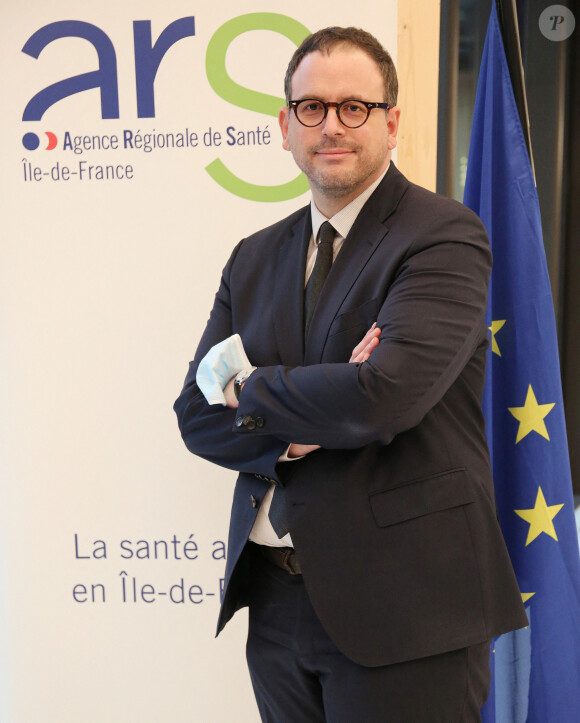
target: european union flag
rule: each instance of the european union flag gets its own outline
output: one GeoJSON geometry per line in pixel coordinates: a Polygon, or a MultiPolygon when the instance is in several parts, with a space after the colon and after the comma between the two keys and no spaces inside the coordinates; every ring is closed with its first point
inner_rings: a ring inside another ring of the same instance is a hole
{"type": "Polygon", "coordinates": [[[491,649],[492,685],[489,699],[483,710],[483,721],[502,723],[577,723],[580,719],[580,564],[571,483],[553,306],[542,235],[538,199],[530,161],[516,104],[494,3],[485,42],[474,113],[464,203],[478,213],[489,233],[494,259],[487,316],[491,340],[484,402],[499,518],[531,624],[526,628],[497,638],[491,649]]]}

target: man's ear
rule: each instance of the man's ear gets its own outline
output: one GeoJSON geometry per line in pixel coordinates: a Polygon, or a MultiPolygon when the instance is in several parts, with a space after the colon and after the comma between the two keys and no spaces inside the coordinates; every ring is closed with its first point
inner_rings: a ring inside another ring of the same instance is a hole
{"type": "Polygon", "coordinates": [[[389,138],[388,141],[388,149],[393,150],[397,144],[397,136],[401,109],[397,106],[394,107],[389,109],[387,113],[387,122],[389,138]]]}
{"type": "Polygon", "coordinates": [[[282,134],[283,139],[282,146],[285,150],[291,150],[287,140],[288,130],[288,125],[290,109],[289,107],[282,107],[279,112],[279,123],[282,134]]]}

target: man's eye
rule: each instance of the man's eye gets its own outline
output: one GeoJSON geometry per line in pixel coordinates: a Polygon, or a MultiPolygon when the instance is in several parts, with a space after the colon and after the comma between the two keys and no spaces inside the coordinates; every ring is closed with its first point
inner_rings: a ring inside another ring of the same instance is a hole
{"type": "Polygon", "coordinates": [[[320,111],[322,107],[322,106],[319,102],[311,101],[313,102],[306,103],[302,106],[301,110],[304,112],[311,113],[315,113],[320,111]]]}
{"type": "Polygon", "coordinates": [[[366,111],[365,110],[361,104],[357,103],[348,103],[345,108],[346,112],[347,112],[352,115],[361,114],[366,111]]]}

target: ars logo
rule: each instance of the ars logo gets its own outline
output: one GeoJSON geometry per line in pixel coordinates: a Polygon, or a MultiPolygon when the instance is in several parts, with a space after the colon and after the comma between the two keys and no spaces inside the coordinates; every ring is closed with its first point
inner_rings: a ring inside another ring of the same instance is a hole
{"type": "MultiPolygon", "coordinates": [[[[37,60],[47,45],[60,39],[70,37],[81,38],[92,44],[97,53],[98,69],[76,75],[49,85],[34,95],[27,103],[23,113],[22,121],[40,121],[48,109],[60,100],[90,89],[99,88],[101,119],[119,119],[119,95],[116,52],[112,41],[102,29],[91,23],[75,20],[64,20],[48,24],[33,33],[21,51],[37,60]]],[[[268,30],[280,33],[298,46],[310,31],[301,23],[287,16],[274,13],[251,13],[233,18],[218,28],[208,43],[206,54],[206,73],[209,84],[218,95],[228,102],[242,108],[276,117],[284,99],[246,88],[233,81],[226,70],[226,54],[229,46],[239,35],[252,30],[268,30]]],[[[133,21],[133,34],[135,69],[135,82],[138,118],[155,118],[155,77],[164,57],[175,43],[195,36],[195,17],[189,16],[171,22],[153,43],[150,20],[133,21]]],[[[234,175],[221,159],[217,158],[205,168],[214,181],[233,194],[255,201],[281,201],[296,197],[307,190],[306,181],[302,173],[289,183],[266,186],[251,184],[234,175]]],[[[41,143],[37,133],[27,131],[21,141],[28,150],[36,150],[41,143]]],[[[46,151],[56,148],[58,140],[54,133],[47,131],[46,151]]]]}

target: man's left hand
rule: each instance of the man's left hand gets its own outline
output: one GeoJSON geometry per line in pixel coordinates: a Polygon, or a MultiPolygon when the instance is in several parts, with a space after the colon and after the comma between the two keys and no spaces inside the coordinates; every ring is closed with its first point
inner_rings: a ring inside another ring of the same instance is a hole
{"type": "Polygon", "coordinates": [[[353,349],[349,363],[361,363],[367,360],[373,351],[379,343],[379,337],[382,330],[377,327],[375,322],[358,345],[353,349]]]}

